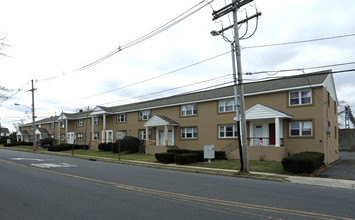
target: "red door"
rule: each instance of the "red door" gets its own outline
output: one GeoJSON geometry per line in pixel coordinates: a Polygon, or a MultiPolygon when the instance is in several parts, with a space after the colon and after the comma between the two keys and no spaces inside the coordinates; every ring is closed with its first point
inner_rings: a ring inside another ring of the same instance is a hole
{"type": "Polygon", "coordinates": [[[269,144],[271,145],[275,145],[275,123],[270,123],[269,126],[269,144]]]}

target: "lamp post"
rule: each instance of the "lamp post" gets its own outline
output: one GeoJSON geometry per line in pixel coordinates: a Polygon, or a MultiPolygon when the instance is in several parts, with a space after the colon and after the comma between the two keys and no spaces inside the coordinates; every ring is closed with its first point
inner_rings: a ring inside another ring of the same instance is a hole
{"type": "Polygon", "coordinates": [[[32,108],[28,106],[22,104],[16,103],[13,104],[17,106],[22,106],[26,107],[30,109],[32,113],[32,120],[33,136],[33,151],[36,151],[36,141],[35,126],[35,112],[34,105],[33,103],[32,108]]]}

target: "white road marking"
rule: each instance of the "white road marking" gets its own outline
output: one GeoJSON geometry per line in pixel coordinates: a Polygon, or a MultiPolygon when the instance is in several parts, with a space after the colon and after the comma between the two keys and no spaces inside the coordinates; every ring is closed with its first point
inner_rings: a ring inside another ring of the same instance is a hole
{"type": "Polygon", "coordinates": [[[64,163],[57,163],[59,164],[51,163],[40,163],[38,164],[30,164],[33,166],[41,168],[62,168],[73,167],[77,167],[77,165],[75,165],[64,163]]]}
{"type": "Polygon", "coordinates": [[[13,160],[20,160],[35,161],[45,161],[42,159],[28,158],[10,158],[13,160]]]}

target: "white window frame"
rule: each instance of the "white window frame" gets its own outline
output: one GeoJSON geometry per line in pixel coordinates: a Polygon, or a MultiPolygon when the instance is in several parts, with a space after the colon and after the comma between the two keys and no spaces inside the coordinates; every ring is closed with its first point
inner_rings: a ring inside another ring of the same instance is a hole
{"type": "Polygon", "coordinates": [[[197,139],[197,127],[184,127],[186,128],[181,128],[180,133],[181,131],[181,136],[180,134],[181,139],[197,139]]]}
{"type": "Polygon", "coordinates": [[[310,89],[304,89],[306,90],[290,91],[289,94],[289,105],[292,106],[303,105],[307,105],[312,104],[312,90],[310,89]],[[310,96],[301,97],[305,94],[302,93],[308,93],[309,95],[310,96]],[[297,103],[292,103],[292,100],[297,100],[297,103]],[[304,98],[305,99],[308,99],[309,97],[309,102],[305,102],[304,98]],[[297,98],[296,95],[293,99],[292,94],[297,94],[297,98]]]}
{"type": "Polygon", "coordinates": [[[116,140],[125,139],[123,138],[127,135],[126,131],[118,130],[116,132],[116,140]]]}
{"type": "Polygon", "coordinates": [[[309,137],[313,136],[313,122],[311,121],[298,121],[296,122],[290,122],[289,127],[289,135],[292,137],[309,137]],[[298,134],[293,134],[293,131],[298,131],[298,134]],[[309,132],[310,130],[310,134],[306,134],[309,132]]]}
{"type": "Polygon", "coordinates": [[[53,130],[55,126],[56,125],[52,122],[50,125],[50,129],[53,130]]]}
{"type": "MultiPolygon", "coordinates": [[[[144,140],[146,139],[146,130],[145,129],[143,130],[139,130],[139,139],[144,140]]],[[[151,140],[151,129],[149,129],[148,132],[148,140],[151,140]]]]}
{"type": "Polygon", "coordinates": [[[149,110],[141,110],[143,111],[139,111],[139,120],[148,120],[150,119],[150,115],[151,111],[149,110]]]}
{"type": "Polygon", "coordinates": [[[94,122],[94,125],[99,125],[99,117],[98,116],[94,116],[93,118],[94,122]]]}
{"type": "Polygon", "coordinates": [[[99,140],[99,132],[94,132],[93,140],[94,139],[95,140],[99,140]]]}
{"type": "Polygon", "coordinates": [[[77,133],[77,139],[78,141],[82,141],[83,139],[83,133],[77,133]]]}
{"type": "Polygon", "coordinates": [[[197,104],[189,104],[187,105],[182,105],[181,108],[181,116],[186,116],[197,115],[197,104]]]}
{"type": "Polygon", "coordinates": [[[237,138],[237,126],[235,125],[219,125],[218,128],[218,137],[221,138],[237,138]],[[232,132],[232,135],[228,135],[227,137],[228,132],[229,133],[232,132]],[[227,129],[232,129],[232,131],[231,131],[227,129]]]}
{"type": "Polygon", "coordinates": [[[121,114],[117,114],[117,123],[120,123],[128,121],[127,120],[127,118],[126,113],[119,113],[121,114]]]}
{"type": "Polygon", "coordinates": [[[60,128],[65,128],[65,125],[63,121],[60,121],[60,128]]]}
{"type": "Polygon", "coordinates": [[[77,122],[77,126],[83,126],[84,124],[83,119],[78,119],[77,122]]]}
{"type": "Polygon", "coordinates": [[[231,112],[236,111],[235,99],[225,99],[223,100],[219,100],[218,103],[218,112],[231,112]]]}

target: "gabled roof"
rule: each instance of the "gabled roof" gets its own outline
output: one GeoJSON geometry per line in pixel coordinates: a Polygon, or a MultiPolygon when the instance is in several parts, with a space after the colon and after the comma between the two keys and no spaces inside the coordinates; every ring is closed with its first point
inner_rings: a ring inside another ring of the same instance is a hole
{"type": "Polygon", "coordinates": [[[257,104],[246,110],[245,114],[246,116],[246,120],[264,119],[277,118],[293,118],[292,116],[274,109],[260,104],[257,104]]]}
{"type": "Polygon", "coordinates": [[[149,119],[146,123],[143,124],[144,127],[151,127],[162,126],[169,125],[178,126],[179,124],[179,123],[165,116],[158,115],[154,115],[153,117],[149,119]]]}
{"type": "Polygon", "coordinates": [[[37,134],[49,134],[49,132],[44,128],[37,128],[35,132],[37,134]]]}
{"type": "MultiPolygon", "coordinates": [[[[232,85],[225,87],[198,92],[182,94],[163,98],[117,106],[107,107],[97,106],[94,110],[95,114],[105,113],[109,114],[113,114],[136,111],[165,107],[180,105],[185,104],[202,102],[234,97],[234,89],[232,85]]],[[[269,93],[293,90],[297,89],[319,87],[324,86],[327,77],[333,78],[330,70],[324,71],[314,73],[283,77],[275,79],[244,84],[244,90],[245,96],[249,96],[269,93]]]]}
{"type": "Polygon", "coordinates": [[[29,135],[29,132],[26,130],[20,130],[15,134],[18,135],[29,135]]]}
{"type": "Polygon", "coordinates": [[[8,128],[1,127],[1,133],[10,133],[8,128]]]}

